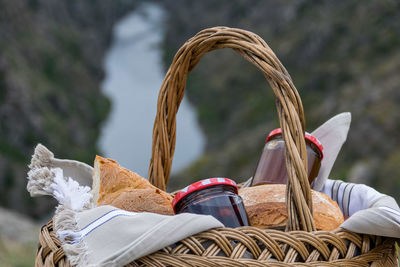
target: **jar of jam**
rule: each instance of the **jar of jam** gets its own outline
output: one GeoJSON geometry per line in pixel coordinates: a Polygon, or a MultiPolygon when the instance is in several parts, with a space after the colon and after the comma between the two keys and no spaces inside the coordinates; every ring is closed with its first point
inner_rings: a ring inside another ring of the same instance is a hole
{"type": "Polygon", "coordinates": [[[232,228],[249,225],[247,216],[242,199],[238,194],[238,190],[235,182],[226,178],[211,178],[199,181],[188,186],[177,193],[172,202],[173,207],[176,214],[188,212],[197,214],[212,215],[227,227],[231,227],[232,228]]]}
{"type": "MultiPolygon", "coordinates": [[[[251,186],[265,184],[286,184],[287,180],[287,173],[284,156],[284,142],[281,128],[271,131],[266,140],[262,154],[252,180],[251,186]]],[[[323,146],[317,138],[308,133],[305,133],[305,137],[308,161],[308,179],[311,186],[318,174],[321,166],[321,162],[323,158],[323,146]]]]}

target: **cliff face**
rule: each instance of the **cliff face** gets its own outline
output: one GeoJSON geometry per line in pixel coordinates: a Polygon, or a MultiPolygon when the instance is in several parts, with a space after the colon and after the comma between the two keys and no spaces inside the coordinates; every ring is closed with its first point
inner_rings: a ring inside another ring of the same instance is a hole
{"type": "MultiPolygon", "coordinates": [[[[400,94],[400,49],[400,20],[399,5],[398,1],[365,1],[361,4],[356,1],[273,1],[250,1],[238,0],[186,2],[169,0],[164,4],[170,15],[164,44],[166,68],[171,61],[173,55],[184,41],[203,28],[220,25],[243,28],[257,33],[268,43],[288,70],[302,98],[306,113],[307,130],[310,131],[337,113],[347,111],[352,112],[353,120],[348,139],[333,170],[332,177],[370,184],[380,190],[397,197],[400,190],[400,143],[399,134],[400,94]]],[[[200,123],[208,141],[207,151],[203,157],[191,167],[171,179],[170,188],[180,187],[194,179],[216,176],[228,176],[242,181],[253,175],[267,133],[278,125],[272,92],[262,75],[252,66],[232,51],[217,51],[205,56],[188,79],[187,97],[197,108],[200,123]]]]}
{"type": "Polygon", "coordinates": [[[52,149],[60,157],[77,159],[91,164],[97,149],[96,144],[100,131],[100,127],[110,110],[110,102],[100,91],[100,83],[103,78],[102,60],[110,40],[113,23],[124,14],[135,6],[135,1],[128,3],[124,1],[82,1],[18,0],[12,1],[0,0],[0,7],[0,141],[0,205],[34,216],[45,215],[55,204],[47,199],[31,199],[26,191],[26,170],[34,147],[39,141],[52,149]]]}

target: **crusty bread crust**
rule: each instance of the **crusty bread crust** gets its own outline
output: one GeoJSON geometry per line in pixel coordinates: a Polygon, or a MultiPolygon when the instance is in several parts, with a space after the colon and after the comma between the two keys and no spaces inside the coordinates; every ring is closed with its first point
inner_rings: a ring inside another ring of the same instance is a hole
{"type": "Polygon", "coordinates": [[[148,180],[133,172],[120,166],[115,160],[103,158],[99,156],[96,156],[94,165],[93,182],[93,190],[94,200],[97,204],[97,206],[106,205],[111,205],[124,210],[139,212],[152,212],[167,215],[173,215],[172,198],[170,195],[150,184],[148,180]]]}
{"type": "Polygon", "coordinates": [[[137,212],[150,212],[167,215],[172,215],[173,213],[171,204],[172,198],[169,196],[166,197],[161,190],[152,188],[144,189],[133,190],[130,188],[122,189],[116,192],[107,195],[99,201],[98,205],[110,205],[126,210],[137,212]]]}
{"type": "MultiPolygon", "coordinates": [[[[286,185],[274,185],[270,184],[244,188],[239,190],[239,194],[242,198],[249,218],[250,225],[261,228],[279,227],[284,226],[287,220],[287,212],[285,202],[285,191],[286,185]]],[[[337,228],[344,220],[342,213],[336,202],[332,201],[328,196],[322,193],[312,190],[313,208],[313,213],[315,225],[318,230],[332,230],[337,228]]]]}

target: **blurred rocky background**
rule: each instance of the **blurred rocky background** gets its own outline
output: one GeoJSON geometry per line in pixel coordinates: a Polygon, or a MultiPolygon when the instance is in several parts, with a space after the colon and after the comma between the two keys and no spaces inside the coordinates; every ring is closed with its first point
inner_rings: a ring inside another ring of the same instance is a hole
{"type": "MultiPolygon", "coordinates": [[[[400,20],[400,3],[396,1],[307,1],[205,0],[201,1],[159,0],[154,2],[166,10],[165,33],[160,47],[163,52],[163,63],[166,70],[175,53],[184,42],[203,28],[221,25],[241,28],[255,32],[267,42],[288,70],[303,99],[309,132],[335,114],[350,110],[353,120],[348,139],[333,169],[331,177],[370,185],[400,200],[400,20]]],[[[10,210],[0,209],[0,259],[4,266],[32,266],[29,256],[34,254],[38,225],[51,217],[55,203],[47,199],[32,199],[26,191],[26,171],[34,146],[40,142],[49,147],[59,158],[72,158],[92,164],[93,156],[101,151],[98,145],[99,136],[112,104],[99,87],[104,78],[103,64],[104,56],[110,45],[113,25],[142,1],[122,0],[85,1],[73,0],[54,1],[48,0],[0,0],[0,206],[10,210]],[[27,238],[21,241],[23,230],[33,234],[23,234],[27,238]]],[[[207,54],[189,77],[186,96],[196,110],[201,129],[206,137],[205,153],[190,166],[172,177],[169,189],[177,189],[197,179],[215,176],[225,176],[241,181],[253,175],[267,132],[278,126],[272,91],[260,72],[234,52],[222,50],[207,54]]]]}
{"type": "Polygon", "coordinates": [[[62,1],[40,0],[0,0],[0,206],[25,215],[23,216],[0,209],[0,266],[33,266],[33,257],[35,253],[39,228],[39,224],[35,224],[23,218],[29,217],[44,222],[51,217],[55,203],[51,198],[31,198],[26,190],[26,171],[35,145],[40,142],[49,147],[61,158],[73,158],[89,163],[93,163],[93,155],[98,154],[97,140],[100,134],[101,126],[110,110],[111,103],[102,93],[99,86],[104,77],[103,67],[103,57],[111,41],[111,34],[114,23],[135,6],[136,1],[90,1],[68,0],[62,1]],[[31,232],[26,229],[36,229],[31,232]],[[26,235],[26,239],[20,240],[26,235]]]}

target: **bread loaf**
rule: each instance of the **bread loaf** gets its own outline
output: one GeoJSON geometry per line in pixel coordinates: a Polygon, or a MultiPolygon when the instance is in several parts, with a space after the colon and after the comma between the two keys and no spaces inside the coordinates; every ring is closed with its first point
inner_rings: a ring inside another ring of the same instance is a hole
{"type": "MultiPolygon", "coordinates": [[[[287,221],[287,213],[285,201],[285,195],[286,185],[280,184],[270,184],[244,188],[239,190],[239,194],[242,198],[249,218],[250,225],[261,228],[280,227],[285,225],[287,221]]],[[[344,220],[342,213],[336,202],[332,201],[328,196],[322,193],[312,190],[313,210],[313,214],[315,225],[318,230],[332,230],[337,228],[344,220]]]]}
{"type": "Polygon", "coordinates": [[[169,194],[153,186],[146,179],[131,171],[120,166],[115,160],[103,158],[99,156],[96,156],[94,164],[93,182],[92,191],[95,203],[99,206],[104,205],[111,205],[118,208],[130,211],[139,212],[152,212],[167,215],[173,215],[172,198],[169,194]]]}

